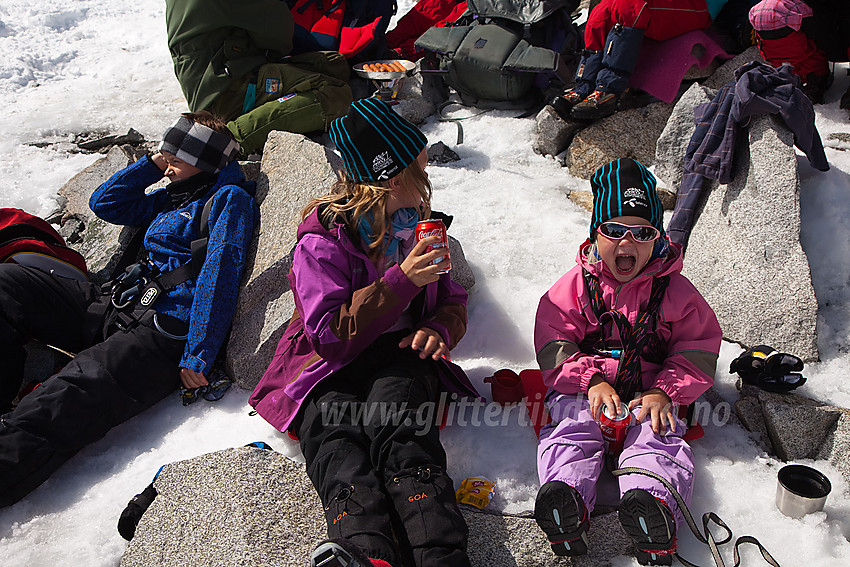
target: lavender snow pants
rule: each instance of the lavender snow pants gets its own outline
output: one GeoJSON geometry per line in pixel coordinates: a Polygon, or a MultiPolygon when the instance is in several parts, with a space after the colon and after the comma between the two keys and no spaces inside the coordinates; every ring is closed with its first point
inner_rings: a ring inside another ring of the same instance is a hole
{"type": "MultiPolygon", "coordinates": [[[[604,464],[605,447],[599,425],[591,416],[589,401],[584,395],[569,395],[550,392],[545,403],[553,421],[540,430],[538,450],[538,474],[541,485],[552,480],[560,480],[575,488],[582,497],[589,513],[595,508],[596,486],[604,464]]],[[[636,423],[628,431],[623,450],[618,460],[618,467],[637,467],[656,473],[669,481],[689,506],[693,487],[693,455],[690,447],[682,438],[684,423],[677,419],[676,433],[667,431],[663,436],[652,432],[651,419],[647,418],[641,423],[636,423]]],[[[667,504],[680,526],[684,520],[674,498],[658,480],[642,475],[631,474],[618,477],[620,496],[632,488],[644,489],[667,504]]],[[[639,407],[631,411],[635,422],[639,411],[639,407]]]]}

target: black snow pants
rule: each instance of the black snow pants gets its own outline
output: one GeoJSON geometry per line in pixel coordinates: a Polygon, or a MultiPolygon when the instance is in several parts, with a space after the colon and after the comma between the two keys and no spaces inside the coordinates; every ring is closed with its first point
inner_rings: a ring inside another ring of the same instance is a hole
{"type": "Polygon", "coordinates": [[[12,505],[44,482],[60,466],[83,447],[103,437],[109,429],[140,413],[176,389],[179,382],[178,364],[186,341],[170,339],[146,323],[125,332],[118,330],[94,345],[86,332],[87,308],[100,299],[99,289],[92,284],[55,276],[32,268],[9,263],[0,265],[0,397],[0,406],[7,408],[0,418],[0,506],[12,505]],[[7,411],[21,385],[26,357],[24,346],[32,338],[77,354],[70,362],[24,397],[12,411],[7,411]]]}
{"type": "Polygon", "coordinates": [[[323,503],[330,539],[345,538],[356,544],[371,558],[385,560],[395,567],[405,565],[420,567],[469,567],[466,549],[468,529],[456,503],[453,482],[446,472],[446,457],[435,421],[439,381],[433,361],[420,359],[417,352],[396,346],[407,331],[383,335],[354,361],[317,385],[302,406],[290,429],[298,436],[309,475],[323,503]]]}

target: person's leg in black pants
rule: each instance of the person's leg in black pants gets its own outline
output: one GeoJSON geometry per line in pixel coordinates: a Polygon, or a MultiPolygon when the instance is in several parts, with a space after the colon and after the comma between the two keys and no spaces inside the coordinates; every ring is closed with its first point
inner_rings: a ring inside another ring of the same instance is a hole
{"type": "Polygon", "coordinates": [[[306,471],[318,493],[324,509],[330,539],[345,539],[352,542],[371,558],[384,560],[395,566],[400,565],[391,525],[389,503],[383,488],[383,483],[376,474],[369,457],[369,440],[363,431],[362,417],[356,414],[363,409],[363,391],[366,385],[356,361],[318,384],[302,406],[291,427],[298,437],[306,462],[306,471]]]}
{"type": "Polygon", "coordinates": [[[386,368],[375,374],[367,398],[367,404],[388,404],[385,421],[374,419],[364,428],[371,441],[370,453],[373,465],[382,479],[401,528],[397,530],[401,546],[411,554],[416,567],[469,567],[466,551],[468,529],[456,503],[453,481],[446,473],[446,455],[439,438],[439,430],[435,420],[440,380],[431,359],[421,360],[416,351],[399,349],[393,345],[380,354],[386,368]]]}
{"type": "Polygon", "coordinates": [[[54,276],[40,270],[11,263],[1,263],[0,268],[0,358],[2,365],[0,372],[0,414],[8,411],[21,386],[26,356],[24,345],[33,339],[76,353],[89,345],[84,330],[86,311],[88,307],[97,297],[96,287],[90,283],[54,276]]]}
{"type": "Polygon", "coordinates": [[[370,557],[385,560],[396,566],[404,558],[418,566],[469,566],[465,551],[467,528],[456,506],[452,481],[445,473],[446,459],[434,420],[439,380],[432,362],[419,359],[417,352],[396,347],[403,333],[384,336],[353,362],[318,385],[302,408],[293,424],[307,462],[307,471],[324,504],[330,539],[345,538],[356,544],[370,557]]]}
{"type": "Polygon", "coordinates": [[[110,429],[143,411],[176,389],[179,382],[178,366],[185,342],[168,338],[151,327],[141,325],[129,332],[116,332],[103,342],[82,351],[58,373],[47,380],[22,399],[15,409],[0,418],[0,506],[12,504],[33,490],[82,447],[103,437],[110,429]]]}

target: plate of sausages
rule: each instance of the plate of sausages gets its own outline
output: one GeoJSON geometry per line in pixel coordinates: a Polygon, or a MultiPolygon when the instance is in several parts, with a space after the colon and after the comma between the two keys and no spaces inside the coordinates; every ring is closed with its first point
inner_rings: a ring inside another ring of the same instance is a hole
{"type": "Polygon", "coordinates": [[[379,80],[391,80],[400,78],[404,76],[415,68],[415,64],[408,60],[397,59],[395,60],[392,59],[388,60],[382,60],[370,61],[356,64],[352,68],[357,75],[370,79],[379,80]]]}

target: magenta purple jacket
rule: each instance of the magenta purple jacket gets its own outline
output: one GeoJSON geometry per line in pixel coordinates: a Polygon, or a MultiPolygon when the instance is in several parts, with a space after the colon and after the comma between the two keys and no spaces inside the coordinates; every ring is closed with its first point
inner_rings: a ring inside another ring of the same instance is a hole
{"type": "Polygon", "coordinates": [[[722,337],[722,333],[714,312],[689,280],[681,274],[682,264],[681,246],[672,243],[667,258],[652,260],[635,278],[624,284],[619,283],[602,261],[590,262],[585,255],[591,243],[587,241],[580,247],[576,266],[566,273],[540,300],[535,323],[535,347],[544,382],[549,388],[566,394],[586,393],[590,379],[600,373],[613,386],[619,359],[581,352],[579,346],[588,335],[600,329],[599,323],[590,305],[589,293],[582,277],[582,267],[599,278],[605,306],[622,312],[633,325],[638,313],[647,306],[654,277],[669,275],[670,281],[659,309],[657,331],[660,342],[668,348],[663,363],[654,363],[642,358],[642,389],[659,388],[669,396],[674,404],[687,405],[694,401],[712,385],[722,337]]]}
{"type": "MultiPolygon", "coordinates": [[[[314,210],[299,226],[292,268],[288,277],[293,294],[296,310],[277,348],[273,359],[248,401],[263,418],[280,431],[285,431],[310,392],[319,382],[350,363],[382,334],[393,326],[403,312],[422,289],[410,282],[397,263],[381,275],[361,247],[357,235],[352,239],[342,222],[326,228],[314,210]]],[[[439,332],[450,349],[454,348],[466,330],[466,291],[444,273],[438,281],[424,287],[425,300],[421,312],[412,314],[417,328],[428,327],[439,332]]],[[[477,393],[461,369],[446,359],[436,363],[443,388],[449,392],[478,397],[477,393]]]]}

